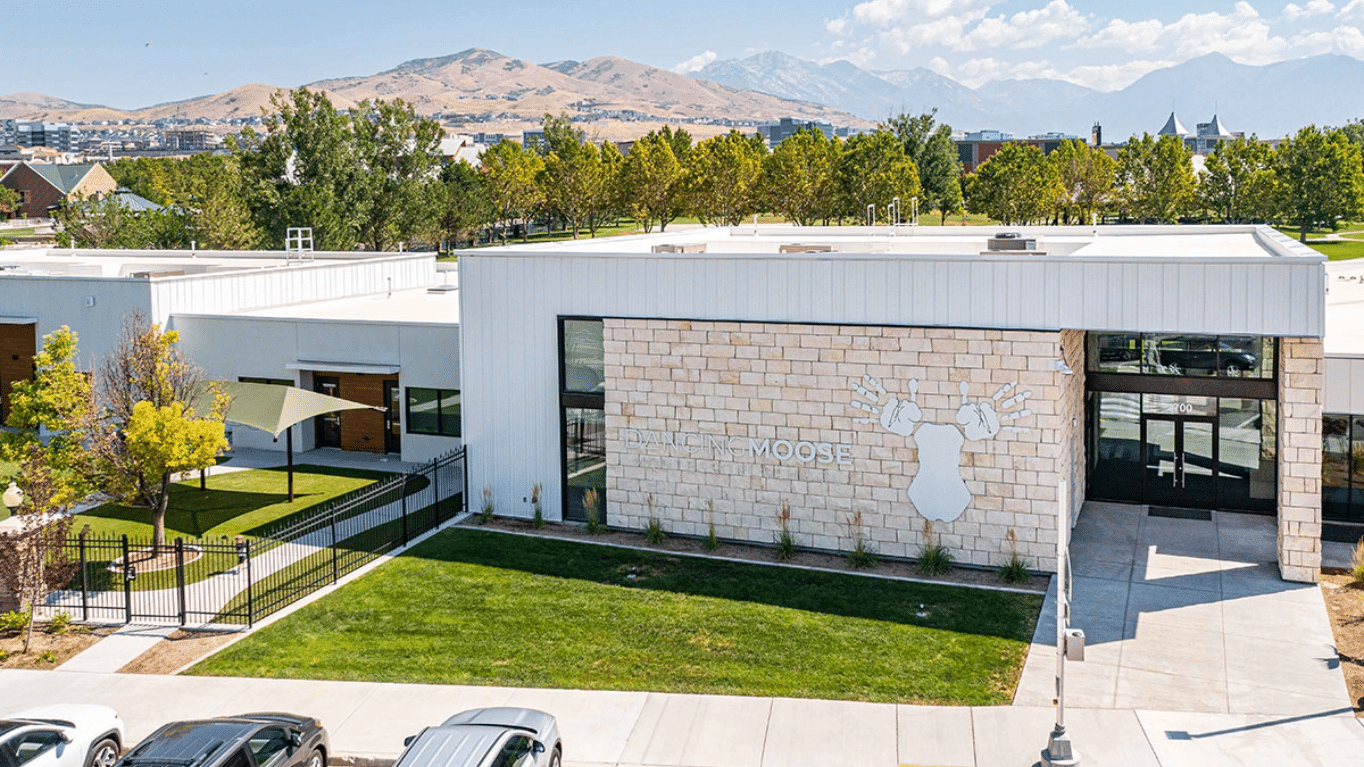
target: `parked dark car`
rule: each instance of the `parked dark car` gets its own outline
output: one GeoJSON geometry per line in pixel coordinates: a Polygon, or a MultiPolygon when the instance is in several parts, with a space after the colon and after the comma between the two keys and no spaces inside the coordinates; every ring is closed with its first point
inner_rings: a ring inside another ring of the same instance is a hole
{"type": "Polygon", "coordinates": [[[283,713],[266,712],[194,721],[173,722],[161,727],[128,752],[118,763],[117,767],[324,767],[330,747],[327,733],[319,721],[312,718],[283,713]]]}
{"type": "Polygon", "coordinates": [[[523,708],[486,708],[467,711],[451,717],[439,726],[425,728],[420,734],[405,739],[406,748],[393,767],[560,767],[562,760],[562,746],[555,718],[546,712],[523,708]]]}
{"type": "Polygon", "coordinates": [[[1157,348],[1159,363],[1174,371],[1184,372],[1193,371],[1215,371],[1234,374],[1243,373],[1256,369],[1257,356],[1249,350],[1237,347],[1225,340],[1211,337],[1191,337],[1185,338],[1168,339],[1157,348]]]}

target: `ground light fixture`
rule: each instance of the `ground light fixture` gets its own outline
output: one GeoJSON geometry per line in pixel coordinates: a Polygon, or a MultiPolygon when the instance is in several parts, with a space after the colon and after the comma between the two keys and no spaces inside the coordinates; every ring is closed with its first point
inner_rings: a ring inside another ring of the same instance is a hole
{"type": "MultiPolygon", "coordinates": [[[[1069,547],[1069,515],[1067,485],[1064,478],[1057,483],[1058,514],[1056,614],[1057,629],[1056,712],[1056,721],[1048,739],[1047,747],[1041,754],[1042,767],[1078,767],[1081,762],[1079,751],[1075,750],[1065,727],[1064,678],[1066,660],[1084,660],[1084,635],[1082,631],[1070,629],[1068,625],[1070,598],[1069,547]]],[[[1073,375],[1073,371],[1064,361],[1057,359],[1050,364],[1051,369],[1065,376],[1073,375]]]]}

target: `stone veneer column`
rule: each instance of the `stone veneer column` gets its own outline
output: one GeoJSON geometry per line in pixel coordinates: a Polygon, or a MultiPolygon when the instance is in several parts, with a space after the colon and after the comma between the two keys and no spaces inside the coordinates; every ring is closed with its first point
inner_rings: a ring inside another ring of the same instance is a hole
{"type": "Polygon", "coordinates": [[[1287,581],[1318,582],[1321,563],[1321,430],[1323,406],[1323,343],[1319,338],[1282,338],[1280,342],[1278,475],[1278,558],[1281,576],[1287,581]]]}

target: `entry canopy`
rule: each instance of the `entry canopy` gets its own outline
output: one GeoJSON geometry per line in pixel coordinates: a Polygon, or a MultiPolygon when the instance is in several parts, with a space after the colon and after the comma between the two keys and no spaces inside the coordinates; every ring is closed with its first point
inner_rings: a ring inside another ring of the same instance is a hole
{"type": "Polygon", "coordinates": [[[272,384],[236,382],[216,382],[223,392],[232,399],[226,415],[226,421],[261,429],[276,438],[291,426],[316,416],[345,410],[366,409],[385,410],[385,408],[371,406],[294,387],[272,384]]]}

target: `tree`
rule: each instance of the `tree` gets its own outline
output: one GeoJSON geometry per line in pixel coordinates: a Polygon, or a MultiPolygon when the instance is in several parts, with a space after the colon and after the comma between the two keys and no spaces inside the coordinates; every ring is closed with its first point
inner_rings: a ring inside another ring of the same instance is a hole
{"type": "Polygon", "coordinates": [[[625,208],[643,227],[646,233],[651,231],[656,221],[661,232],[680,212],[685,195],[683,169],[674,151],[676,134],[651,131],[633,144],[621,168],[619,191],[625,208]]]}
{"type": "Polygon", "coordinates": [[[62,504],[70,504],[85,496],[92,489],[86,440],[93,413],[93,392],[89,377],[77,369],[78,337],[68,326],[64,326],[44,337],[43,347],[33,358],[34,374],[31,379],[14,382],[10,396],[10,410],[5,425],[11,429],[3,435],[0,451],[8,461],[25,459],[34,445],[45,446],[43,457],[46,466],[63,480],[62,492],[56,500],[62,504]]]}
{"type": "Polygon", "coordinates": [[[358,222],[358,239],[373,251],[392,250],[401,242],[412,242],[431,234],[435,227],[436,204],[433,183],[441,162],[440,141],[445,132],[436,121],[418,117],[408,104],[397,98],[393,101],[362,102],[350,111],[351,130],[360,167],[357,183],[363,213],[358,222]]]}
{"type": "Polygon", "coordinates": [[[108,164],[106,168],[120,185],[157,204],[169,207],[186,219],[188,241],[195,241],[200,248],[230,250],[254,248],[260,241],[259,231],[254,224],[244,194],[242,173],[236,158],[205,153],[183,158],[123,158],[108,164]]]}
{"type": "Polygon", "coordinates": [[[1055,167],[1061,189],[1059,216],[1064,223],[1089,223],[1094,214],[1106,207],[1114,193],[1117,167],[1117,163],[1099,147],[1091,147],[1081,140],[1064,140],[1046,159],[1055,167]]]}
{"type": "Polygon", "coordinates": [[[746,136],[733,129],[732,132],[699,142],[691,152],[686,171],[690,207],[703,224],[737,225],[758,209],[763,162],[767,151],[759,135],[746,136]]]}
{"type": "Polygon", "coordinates": [[[595,210],[599,209],[607,192],[600,154],[595,144],[584,141],[581,132],[573,128],[570,120],[565,116],[555,118],[546,113],[543,123],[546,151],[541,179],[548,208],[568,222],[575,240],[595,210]]]}
{"type": "Polygon", "coordinates": [[[139,249],[188,248],[190,230],[188,217],[179,209],[165,208],[158,210],[135,211],[117,195],[110,194],[100,198],[72,199],[60,206],[54,215],[58,226],[58,242],[64,247],[139,249]]]}
{"type": "Polygon", "coordinates": [[[588,217],[587,224],[590,234],[595,238],[598,228],[608,221],[615,223],[621,215],[623,204],[621,189],[621,176],[624,163],[624,158],[614,142],[604,141],[599,151],[602,176],[602,193],[597,206],[588,217]]]}
{"type": "Polygon", "coordinates": [[[1156,139],[1145,133],[1141,138],[1134,137],[1118,150],[1118,180],[1121,203],[1129,216],[1144,223],[1157,222],[1176,223],[1191,211],[1196,198],[1192,162],[1192,153],[1178,136],[1164,135],[1156,139]]]}
{"type": "Polygon", "coordinates": [[[1278,179],[1275,173],[1275,158],[1273,149],[1253,137],[1220,142],[1205,159],[1204,170],[1198,179],[1198,194],[1201,201],[1214,215],[1225,223],[1262,222],[1274,216],[1279,203],[1278,179]]]}
{"type": "Polygon", "coordinates": [[[98,418],[88,442],[103,490],[131,504],[151,510],[154,553],[165,545],[165,521],[170,487],[176,474],[206,468],[228,445],[224,432],[224,421],[228,400],[216,387],[204,385],[202,372],[188,360],[176,345],[178,331],[164,331],[137,312],[125,318],[118,346],[100,367],[95,389],[99,407],[98,418]],[[202,415],[195,412],[194,403],[201,398],[209,401],[202,415]]]}
{"type": "Polygon", "coordinates": [[[523,242],[528,240],[529,219],[535,210],[543,204],[543,191],[537,180],[544,167],[543,159],[533,151],[525,149],[521,144],[505,138],[480,154],[481,170],[496,219],[502,223],[502,238],[504,245],[507,240],[506,230],[514,220],[521,219],[526,225],[523,229],[523,242]]]}
{"type": "Polygon", "coordinates": [[[47,593],[64,585],[74,572],[74,565],[66,555],[64,545],[73,519],[68,512],[70,494],[63,489],[61,480],[48,465],[43,447],[33,442],[26,447],[16,481],[24,491],[23,501],[16,512],[20,527],[17,531],[0,534],[0,579],[27,609],[27,629],[23,649],[27,654],[31,643],[35,607],[47,593]]]}
{"type": "Polygon", "coordinates": [[[1055,166],[1047,161],[1039,147],[1019,142],[1006,142],[968,179],[966,193],[967,203],[972,211],[985,214],[1005,224],[1023,224],[1048,218],[1054,215],[1063,191],[1055,166]]]}
{"type": "Polygon", "coordinates": [[[493,208],[485,187],[483,176],[464,160],[446,165],[442,170],[438,191],[437,222],[446,239],[452,243],[450,247],[458,247],[461,240],[472,239],[474,230],[490,224],[494,216],[493,208]]]}
{"type": "Polygon", "coordinates": [[[1334,230],[1341,220],[1358,217],[1364,209],[1364,164],[1359,147],[1351,143],[1342,131],[1323,132],[1312,124],[1300,130],[1296,136],[1287,139],[1278,146],[1276,174],[1282,187],[1284,212],[1287,218],[1298,226],[1300,241],[1305,242],[1309,230],[1329,227],[1334,230]]]}
{"type": "Polygon", "coordinates": [[[781,141],[764,160],[762,186],[763,196],[769,209],[800,226],[809,226],[834,214],[834,197],[837,189],[834,159],[838,151],[819,129],[812,132],[803,129],[781,141]]]}
{"type": "Polygon", "coordinates": [[[861,218],[868,207],[874,206],[878,217],[884,215],[886,207],[897,198],[904,204],[908,204],[911,198],[920,197],[922,192],[915,165],[905,153],[903,146],[888,130],[879,130],[853,137],[846,143],[836,170],[843,204],[841,214],[857,219],[861,218]]]}
{"type": "Polygon", "coordinates": [[[922,188],[920,206],[924,210],[938,210],[944,224],[948,215],[961,211],[963,200],[961,182],[962,168],[950,125],[935,125],[936,109],[916,116],[902,114],[887,121],[882,127],[893,133],[902,143],[905,153],[915,164],[922,188]]]}
{"type": "Polygon", "coordinates": [[[21,202],[19,192],[7,187],[0,186],[0,213],[8,217],[19,212],[21,202]]]}

